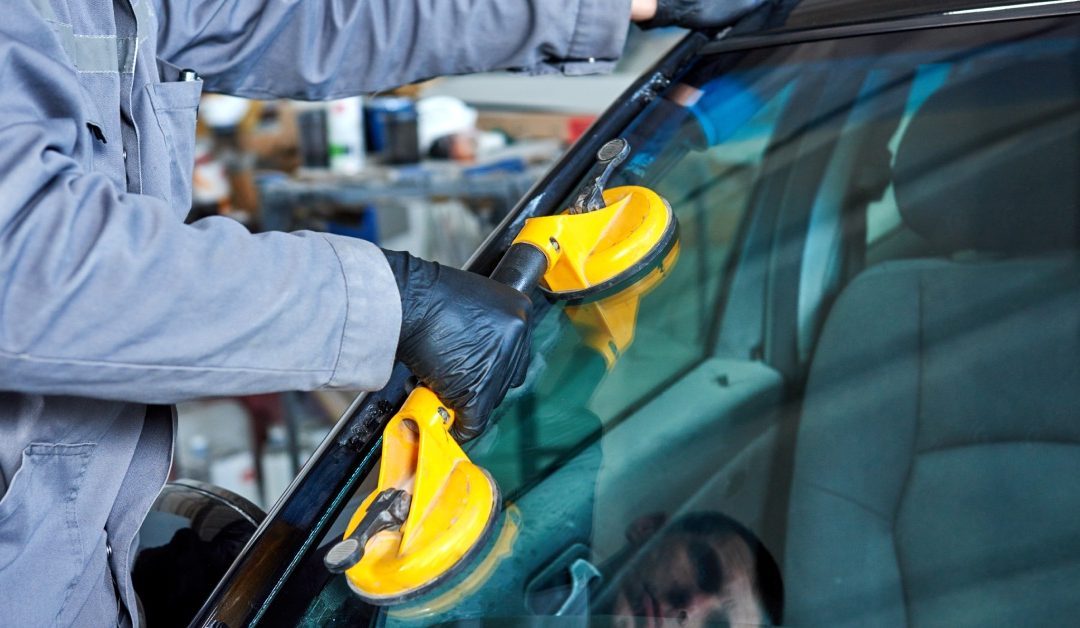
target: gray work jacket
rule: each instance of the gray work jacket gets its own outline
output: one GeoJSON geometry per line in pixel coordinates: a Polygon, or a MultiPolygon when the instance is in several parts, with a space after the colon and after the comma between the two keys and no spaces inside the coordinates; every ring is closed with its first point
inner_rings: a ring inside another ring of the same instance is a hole
{"type": "Polygon", "coordinates": [[[129,574],[138,527],[168,474],[174,418],[167,404],[193,397],[332,387],[378,390],[389,376],[399,329],[400,310],[395,282],[378,248],[358,241],[313,233],[251,235],[231,219],[209,218],[187,226],[197,106],[202,89],[244,96],[322,99],[358,94],[437,75],[499,68],[580,74],[607,69],[622,51],[630,0],[5,0],[0,34],[0,625],[104,625],[139,620],[129,574]],[[181,67],[195,69],[206,81],[179,81],[181,67]]]}

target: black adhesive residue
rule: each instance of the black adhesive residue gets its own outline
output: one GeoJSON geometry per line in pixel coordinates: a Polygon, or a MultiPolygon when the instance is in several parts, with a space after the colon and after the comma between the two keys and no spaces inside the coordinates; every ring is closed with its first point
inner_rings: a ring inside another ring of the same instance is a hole
{"type": "Polygon", "coordinates": [[[352,429],[346,441],[347,446],[356,450],[362,449],[384,423],[387,418],[394,412],[394,405],[384,399],[380,399],[367,407],[352,429]]]}

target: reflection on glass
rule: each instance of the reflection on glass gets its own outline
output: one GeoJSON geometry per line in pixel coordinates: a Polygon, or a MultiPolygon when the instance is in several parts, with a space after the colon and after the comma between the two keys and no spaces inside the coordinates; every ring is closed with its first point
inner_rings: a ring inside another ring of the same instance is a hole
{"type": "Polygon", "coordinates": [[[634,558],[618,577],[619,586],[612,614],[625,625],[634,625],[634,618],[646,618],[648,623],[659,624],[665,619],[676,619],[680,624],[692,626],[719,625],[776,625],[782,620],[783,592],[779,569],[775,560],[755,535],[737,522],[719,512],[688,513],[665,527],[666,515],[659,513],[644,516],[633,523],[627,534],[627,550],[634,558]]]}

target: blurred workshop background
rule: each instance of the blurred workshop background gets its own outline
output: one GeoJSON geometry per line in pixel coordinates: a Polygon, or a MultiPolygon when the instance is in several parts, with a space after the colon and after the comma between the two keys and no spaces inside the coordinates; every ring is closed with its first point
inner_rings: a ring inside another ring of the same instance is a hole
{"type": "MultiPolygon", "coordinates": [[[[549,76],[529,77],[503,73],[444,78],[365,97],[322,103],[250,100],[206,94],[200,108],[191,221],[211,215],[228,216],[254,231],[311,229],[355,237],[450,265],[461,266],[491,230],[593,120],[682,35],[679,30],[631,31],[624,57],[612,75],[580,77],[549,76]]],[[[342,390],[197,400],[181,405],[172,478],[208,481],[232,491],[267,509],[277,500],[356,395],[342,390]]]]}

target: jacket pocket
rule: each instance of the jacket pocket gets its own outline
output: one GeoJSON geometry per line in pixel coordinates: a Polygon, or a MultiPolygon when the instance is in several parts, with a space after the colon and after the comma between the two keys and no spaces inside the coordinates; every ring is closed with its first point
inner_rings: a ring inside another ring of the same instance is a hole
{"type": "Polygon", "coordinates": [[[84,572],[91,548],[85,547],[80,535],[77,507],[78,496],[95,444],[56,444],[32,443],[23,450],[21,466],[13,476],[6,492],[0,500],[0,607],[13,614],[0,622],[9,625],[54,625],[78,579],[84,572]]]}
{"type": "Polygon", "coordinates": [[[147,87],[157,122],[170,154],[170,175],[171,205],[183,213],[190,209],[192,200],[192,177],[194,162],[197,113],[203,86],[203,80],[150,83],[147,87]]]}

